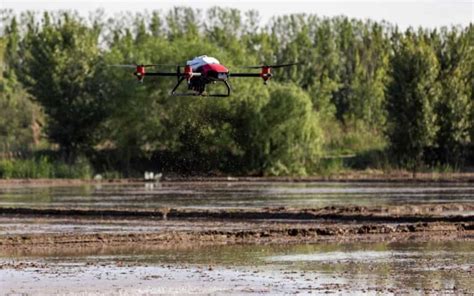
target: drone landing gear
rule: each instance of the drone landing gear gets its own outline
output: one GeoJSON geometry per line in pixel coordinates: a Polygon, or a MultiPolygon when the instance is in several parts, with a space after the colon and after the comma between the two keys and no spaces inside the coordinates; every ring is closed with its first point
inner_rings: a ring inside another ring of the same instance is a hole
{"type": "Polygon", "coordinates": [[[181,93],[176,93],[176,91],[181,84],[185,79],[186,78],[182,77],[178,81],[174,88],[172,89],[171,94],[173,96],[193,96],[214,97],[226,97],[230,96],[231,90],[231,88],[227,80],[219,80],[221,81],[225,84],[227,91],[227,93],[219,94],[215,94],[207,93],[205,90],[205,86],[204,84],[200,91],[189,92],[181,93]]]}

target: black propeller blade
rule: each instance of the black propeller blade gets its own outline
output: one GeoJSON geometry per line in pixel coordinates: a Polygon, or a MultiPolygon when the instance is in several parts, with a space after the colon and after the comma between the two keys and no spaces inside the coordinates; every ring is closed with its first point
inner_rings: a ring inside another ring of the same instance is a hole
{"type": "Polygon", "coordinates": [[[182,65],[172,64],[116,64],[107,66],[112,67],[131,68],[136,68],[137,66],[146,67],[173,67],[180,66],[182,65]]]}
{"type": "Polygon", "coordinates": [[[107,67],[112,67],[127,68],[136,68],[137,65],[125,64],[116,64],[112,65],[107,65],[107,67]]]}

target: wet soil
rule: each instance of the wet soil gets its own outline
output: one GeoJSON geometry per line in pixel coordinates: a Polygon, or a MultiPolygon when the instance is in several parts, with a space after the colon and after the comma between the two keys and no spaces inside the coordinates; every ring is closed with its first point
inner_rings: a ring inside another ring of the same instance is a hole
{"type": "Polygon", "coordinates": [[[57,252],[49,250],[37,254],[12,252],[8,260],[0,256],[0,286],[3,292],[24,295],[179,295],[187,294],[198,295],[278,295],[322,293],[378,295],[383,294],[410,295],[416,294],[441,295],[465,295],[473,292],[474,286],[471,279],[474,273],[472,242],[382,243],[324,243],[319,244],[275,245],[249,245],[215,246],[211,248],[192,246],[186,249],[178,248],[161,249],[156,247],[73,249],[57,252]]]}
{"type": "Polygon", "coordinates": [[[0,248],[4,250],[9,249],[29,249],[73,247],[113,246],[124,245],[158,245],[163,247],[195,245],[248,244],[311,243],[325,241],[401,241],[406,240],[423,241],[474,240],[474,205],[470,203],[462,204],[432,204],[376,207],[346,206],[305,209],[290,208],[198,209],[164,208],[151,210],[122,208],[102,210],[79,208],[0,208],[0,248]],[[44,225],[37,231],[31,230],[39,225],[44,225]],[[90,225],[83,231],[79,231],[85,225],[90,225]],[[96,225],[110,225],[100,227],[96,225]]]}
{"type": "Polygon", "coordinates": [[[186,219],[193,218],[210,219],[251,220],[281,219],[300,220],[316,220],[353,221],[365,222],[369,221],[382,222],[474,222],[474,215],[469,215],[474,212],[474,203],[436,203],[434,204],[406,205],[395,205],[371,207],[365,206],[330,206],[318,208],[267,207],[261,208],[211,208],[207,209],[203,208],[159,208],[151,209],[121,208],[103,209],[54,207],[50,208],[14,207],[0,207],[0,215],[9,215],[43,217],[106,217],[129,218],[170,219],[186,219]]]}

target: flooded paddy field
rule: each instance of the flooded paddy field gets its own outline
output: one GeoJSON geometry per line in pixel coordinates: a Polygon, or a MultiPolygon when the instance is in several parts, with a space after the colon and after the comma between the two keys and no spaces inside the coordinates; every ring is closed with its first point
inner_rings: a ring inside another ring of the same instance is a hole
{"type": "Polygon", "coordinates": [[[407,242],[403,243],[331,243],[284,245],[246,245],[218,246],[211,248],[173,248],[169,249],[143,248],[103,248],[75,250],[71,249],[58,252],[35,252],[28,254],[13,252],[0,253],[0,286],[4,292],[25,295],[77,295],[180,295],[184,294],[203,295],[256,295],[266,294],[277,295],[300,294],[400,294],[411,295],[415,294],[460,295],[474,292],[474,242],[434,242],[420,243],[407,242]]]}
{"type": "Polygon", "coordinates": [[[0,291],[25,295],[74,294],[96,295],[243,294],[314,294],[330,292],[338,294],[463,294],[474,292],[474,232],[474,183],[462,183],[304,182],[296,183],[274,182],[165,182],[156,184],[86,184],[71,186],[8,184],[0,186],[0,291]]]}
{"type": "Polygon", "coordinates": [[[20,206],[37,207],[69,207],[112,208],[116,207],[137,208],[158,208],[162,207],[199,208],[273,207],[318,207],[342,205],[373,206],[439,203],[461,203],[474,201],[474,183],[394,183],[372,182],[368,183],[360,182],[301,182],[297,183],[279,182],[164,182],[166,183],[111,184],[89,184],[77,186],[4,185],[0,186],[0,207],[20,206]]]}

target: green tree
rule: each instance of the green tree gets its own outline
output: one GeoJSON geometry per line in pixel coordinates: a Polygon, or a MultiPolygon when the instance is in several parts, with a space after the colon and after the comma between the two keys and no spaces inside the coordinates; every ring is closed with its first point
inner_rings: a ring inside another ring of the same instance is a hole
{"type": "Polygon", "coordinates": [[[467,111],[472,109],[472,70],[474,66],[474,53],[471,41],[465,31],[459,32],[455,27],[449,31],[445,28],[442,32],[442,40],[438,52],[438,58],[440,62],[440,69],[439,80],[441,87],[441,94],[439,102],[436,106],[438,131],[436,137],[437,159],[442,163],[453,165],[457,167],[462,163],[466,153],[466,149],[470,141],[469,129],[472,127],[471,114],[467,111]]]}
{"type": "Polygon", "coordinates": [[[333,94],[333,101],[336,108],[336,116],[340,121],[344,123],[346,118],[349,117],[351,112],[350,107],[354,100],[354,92],[353,83],[357,76],[357,70],[360,69],[360,59],[357,53],[358,41],[355,36],[356,32],[355,26],[349,19],[345,18],[340,19],[336,19],[337,45],[339,52],[339,58],[340,60],[338,64],[339,80],[339,87],[333,94]]]}
{"type": "Polygon", "coordinates": [[[291,85],[277,85],[273,84],[271,89],[269,102],[261,110],[261,118],[259,136],[258,142],[262,150],[263,160],[262,167],[265,174],[276,175],[305,175],[313,173],[319,160],[321,149],[322,140],[317,117],[313,110],[311,100],[307,94],[298,87],[291,85]]]}
{"type": "Polygon", "coordinates": [[[199,9],[195,9],[188,7],[175,7],[170,9],[166,17],[166,23],[167,27],[168,37],[171,40],[184,37],[188,39],[197,39],[200,37],[200,33],[199,29],[201,24],[200,16],[201,12],[199,9]]]}
{"type": "Polygon", "coordinates": [[[425,149],[433,144],[437,130],[436,123],[436,115],[434,109],[439,99],[440,91],[437,79],[439,67],[434,50],[422,39],[415,36],[411,31],[407,31],[394,48],[394,53],[391,59],[391,79],[387,91],[387,100],[388,122],[387,131],[390,144],[390,150],[395,160],[401,165],[412,169],[414,176],[423,162],[425,149]]]}
{"type": "Polygon", "coordinates": [[[350,86],[352,90],[352,94],[348,103],[348,114],[345,116],[352,121],[357,120],[364,122],[366,126],[379,131],[384,124],[385,116],[383,107],[385,100],[385,87],[388,79],[389,51],[388,40],[384,36],[383,27],[377,24],[370,24],[360,27],[362,38],[361,42],[358,44],[355,56],[353,77],[350,86]]]}
{"type": "Polygon", "coordinates": [[[158,11],[153,11],[152,14],[149,26],[152,36],[157,37],[161,37],[163,32],[162,31],[162,20],[160,16],[158,11]]]}
{"type": "Polygon", "coordinates": [[[79,19],[67,13],[62,13],[53,20],[49,14],[45,13],[40,27],[32,18],[27,25],[29,29],[20,44],[18,76],[31,94],[36,98],[43,108],[47,116],[47,123],[46,132],[49,139],[54,143],[58,144],[67,162],[73,162],[78,153],[91,149],[97,141],[96,133],[98,128],[106,116],[106,102],[101,96],[99,80],[95,75],[98,65],[100,51],[98,44],[99,32],[95,29],[89,27],[79,19]]]}
{"type": "Polygon", "coordinates": [[[26,92],[18,81],[14,70],[11,66],[18,60],[17,51],[19,40],[18,24],[15,17],[12,17],[9,24],[5,28],[4,37],[0,37],[0,67],[1,71],[0,80],[0,152],[26,152],[36,147],[40,140],[40,128],[42,121],[42,115],[37,105],[31,100],[31,96],[26,92]]]}

